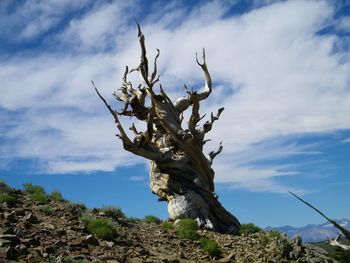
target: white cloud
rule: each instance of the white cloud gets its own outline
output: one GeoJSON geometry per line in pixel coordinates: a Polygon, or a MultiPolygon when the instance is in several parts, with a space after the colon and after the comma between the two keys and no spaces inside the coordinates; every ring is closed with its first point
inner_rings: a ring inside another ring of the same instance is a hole
{"type": "Polygon", "coordinates": [[[75,45],[80,52],[85,49],[90,50],[103,50],[108,47],[113,47],[117,44],[119,44],[119,40],[115,40],[115,36],[123,32],[128,31],[130,20],[132,17],[131,5],[136,3],[133,1],[113,1],[115,2],[98,5],[89,12],[80,18],[72,19],[69,24],[69,27],[65,30],[63,34],[58,37],[58,40],[74,48],[75,45]]]}
{"type": "MultiPolygon", "coordinates": [[[[169,13],[154,12],[146,18],[143,27],[150,57],[158,47],[161,51],[159,63],[162,85],[172,97],[183,95],[183,83],[199,88],[202,82],[200,69],[195,62],[195,53],[205,46],[207,53],[207,61],[215,86],[212,96],[202,108],[202,112],[214,111],[223,104],[226,109],[210,134],[213,141],[206,149],[214,148],[220,140],[224,141],[224,154],[216,160],[216,182],[230,183],[247,189],[280,192],[288,188],[274,179],[284,176],[296,176],[299,168],[273,165],[255,166],[251,162],[281,158],[295,154],[317,154],[314,148],[281,143],[273,144],[265,143],[265,148],[258,151],[255,144],[265,142],[269,139],[307,133],[331,131],[350,128],[349,55],[347,51],[333,52],[333,47],[339,40],[338,36],[317,34],[324,26],[338,22],[333,20],[333,9],[328,1],[289,1],[271,4],[265,1],[256,3],[259,8],[239,16],[230,17],[226,15],[230,4],[214,1],[188,13],[185,8],[174,4],[164,9],[169,13]]],[[[141,158],[130,158],[131,154],[125,152],[113,136],[114,128],[113,121],[93,92],[90,82],[92,78],[106,97],[119,87],[123,69],[126,64],[133,66],[138,64],[139,50],[134,25],[129,12],[135,3],[127,4],[117,2],[97,4],[80,16],[73,18],[62,32],[49,38],[58,40],[64,51],[40,54],[33,57],[13,57],[0,63],[0,77],[2,81],[0,105],[6,114],[14,117],[13,124],[9,130],[0,129],[0,135],[7,139],[1,151],[9,157],[36,158],[42,161],[42,169],[51,172],[70,172],[100,170],[113,170],[116,166],[144,162],[141,158]]],[[[44,21],[52,14],[54,7],[45,5],[40,1],[42,22],[32,22],[21,34],[31,38],[57,23],[54,19],[62,20],[62,12],[58,11],[48,23],[44,21]]],[[[70,7],[65,1],[58,10],[81,8],[80,3],[70,7]]]]}
{"type": "Polygon", "coordinates": [[[0,6],[0,27],[3,33],[2,37],[7,37],[9,41],[17,42],[25,40],[29,40],[39,36],[45,33],[52,28],[58,25],[68,13],[83,9],[85,6],[89,5],[89,1],[78,0],[74,1],[66,0],[55,0],[51,1],[35,0],[33,1],[27,1],[19,3],[5,3],[0,6]],[[13,9],[16,11],[7,11],[13,9]]]}
{"type": "Polygon", "coordinates": [[[347,139],[342,140],[343,143],[350,143],[350,138],[345,138],[347,139]]]}

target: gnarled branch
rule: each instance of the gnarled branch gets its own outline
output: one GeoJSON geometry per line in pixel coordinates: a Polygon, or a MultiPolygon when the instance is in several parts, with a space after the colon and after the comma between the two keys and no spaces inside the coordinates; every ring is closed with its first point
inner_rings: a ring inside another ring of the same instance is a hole
{"type": "Polygon", "coordinates": [[[222,141],[221,141],[217,150],[215,151],[211,151],[208,156],[209,157],[209,161],[210,165],[212,165],[214,158],[219,154],[220,154],[223,148],[222,143],[222,141]]]}

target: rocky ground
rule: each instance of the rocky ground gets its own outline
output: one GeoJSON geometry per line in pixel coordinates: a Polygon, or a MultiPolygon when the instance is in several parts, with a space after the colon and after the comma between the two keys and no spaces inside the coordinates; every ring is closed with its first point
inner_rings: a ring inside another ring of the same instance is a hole
{"type": "Polygon", "coordinates": [[[45,205],[40,204],[27,194],[19,190],[15,190],[11,193],[19,201],[11,205],[5,202],[0,204],[0,262],[108,262],[112,263],[123,262],[137,263],[142,262],[247,262],[310,262],[314,263],[321,262],[336,262],[329,258],[324,250],[310,245],[303,244],[299,238],[292,240],[272,232],[262,232],[244,236],[234,236],[214,233],[209,231],[199,230],[200,234],[218,242],[222,255],[214,258],[204,251],[198,241],[193,241],[179,238],[173,229],[166,230],[163,224],[119,217],[112,218],[118,232],[117,236],[110,241],[103,240],[94,235],[88,233],[85,224],[80,221],[85,212],[97,218],[108,216],[101,209],[87,210],[81,205],[75,204],[65,201],[59,201],[48,198],[45,205]]]}

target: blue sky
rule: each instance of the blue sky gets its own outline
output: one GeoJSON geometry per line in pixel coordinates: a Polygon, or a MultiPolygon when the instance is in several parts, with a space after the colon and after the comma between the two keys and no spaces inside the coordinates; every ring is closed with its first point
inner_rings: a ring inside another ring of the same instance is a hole
{"type": "MultiPolygon", "coordinates": [[[[296,192],[334,218],[350,218],[350,210],[348,205],[350,184],[350,5],[345,1],[142,1],[22,0],[18,1],[0,1],[0,91],[0,177],[16,188],[27,182],[43,185],[48,192],[58,188],[66,198],[94,207],[109,205],[119,206],[129,216],[142,217],[148,213],[167,219],[166,204],[157,202],[157,198],[149,190],[147,161],[125,152],[114,135],[116,131],[112,119],[95,94],[90,83],[92,78],[100,90],[116,108],[122,107],[112,100],[111,93],[119,88],[125,65],[136,66],[139,56],[135,19],[141,23],[150,55],[155,54],[156,47],[161,50],[159,65],[162,84],[172,99],[183,94],[183,83],[198,90],[202,85],[202,75],[195,61],[195,53],[206,47],[208,65],[214,82],[214,89],[211,96],[201,107],[202,113],[209,113],[224,105],[225,111],[208,136],[212,141],[206,145],[205,151],[210,152],[223,139],[224,152],[214,160],[216,191],[222,203],[243,222],[253,222],[259,226],[301,225],[324,222],[322,218],[288,194],[288,190],[296,192]]],[[[125,127],[132,121],[124,119],[125,127]]]]}

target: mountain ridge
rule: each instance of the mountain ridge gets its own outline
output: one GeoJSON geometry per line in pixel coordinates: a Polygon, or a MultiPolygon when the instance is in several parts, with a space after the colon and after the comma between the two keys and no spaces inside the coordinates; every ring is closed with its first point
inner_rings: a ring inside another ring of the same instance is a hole
{"type": "MultiPolygon", "coordinates": [[[[313,243],[319,242],[335,238],[340,231],[327,221],[320,224],[309,224],[305,226],[299,227],[295,227],[288,225],[277,227],[271,227],[269,226],[264,229],[266,230],[270,230],[282,232],[291,238],[294,236],[298,235],[302,237],[303,241],[313,243]]],[[[350,231],[350,219],[342,218],[343,219],[334,220],[344,227],[350,231]]]]}

